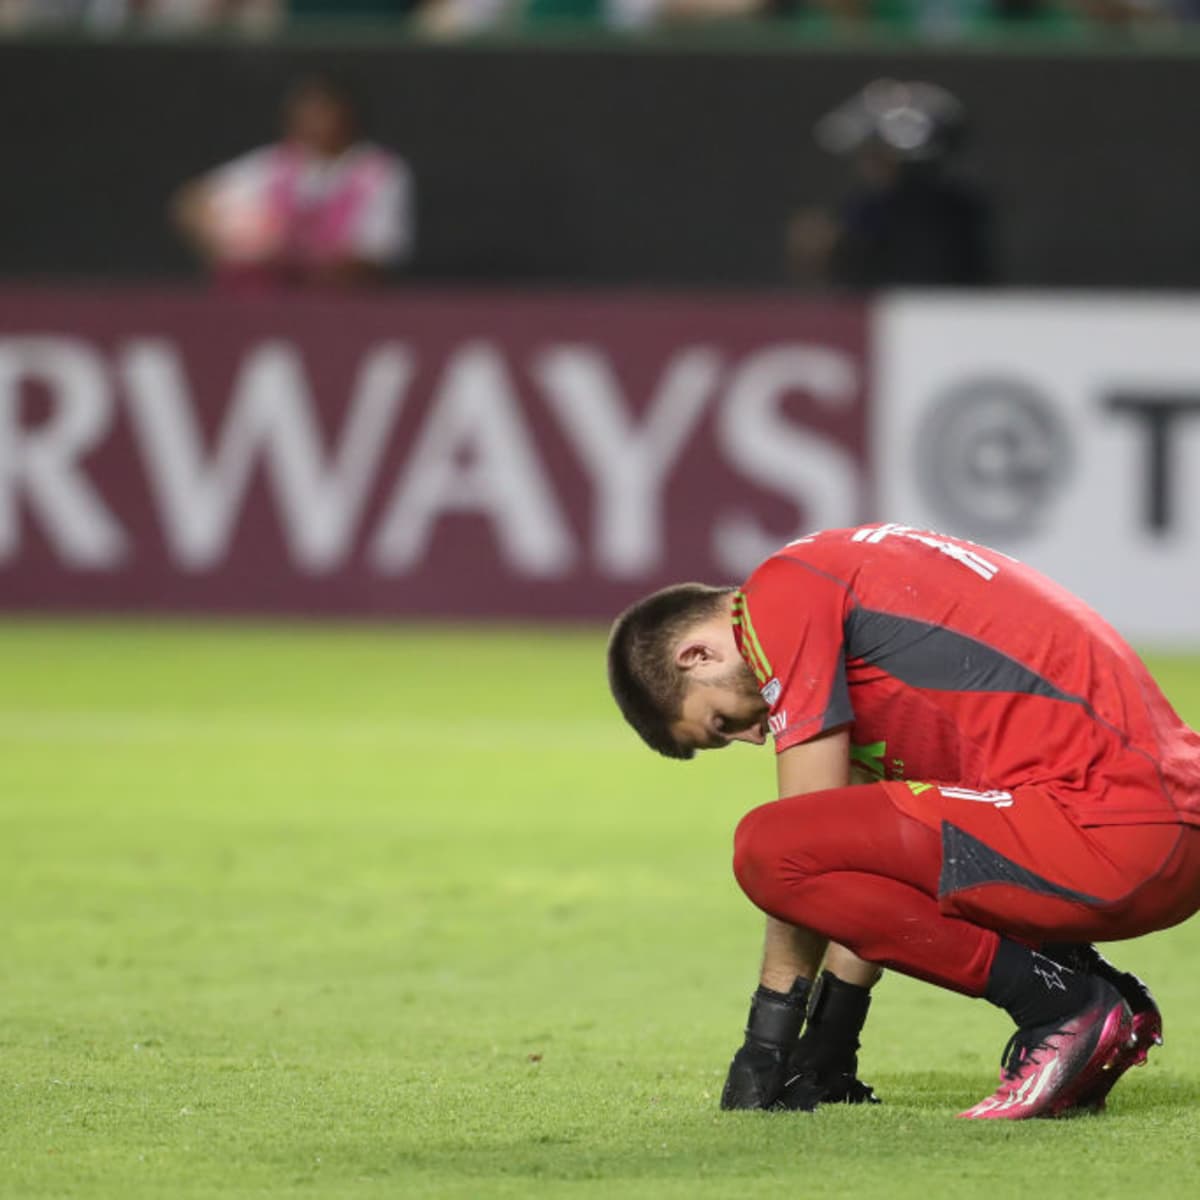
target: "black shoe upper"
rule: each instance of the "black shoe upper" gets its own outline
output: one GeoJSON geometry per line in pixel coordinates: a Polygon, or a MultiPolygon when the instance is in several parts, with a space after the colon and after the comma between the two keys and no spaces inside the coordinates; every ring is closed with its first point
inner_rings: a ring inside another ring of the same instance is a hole
{"type": "Polygon", "coordinates": [[[1150,1011],[1157,1011],[1157,1004],[1148,986],[1135,974],[1121,971],[1113,964],[1093,945],[1085,943],[1053,943],[1042,946],[1041,953],[1071,970],[1099,977],[1113,986],[1135,1014],[1150,1011]]]}

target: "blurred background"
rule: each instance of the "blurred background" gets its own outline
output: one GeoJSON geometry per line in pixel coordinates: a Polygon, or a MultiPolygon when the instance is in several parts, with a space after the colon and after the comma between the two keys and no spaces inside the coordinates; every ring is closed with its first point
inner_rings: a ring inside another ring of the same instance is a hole
{"type": "Polygon", "coordinates": [[[780,542],[812,528],[890,518],[976,537],[1031,560],[1079,591],[1134,637],[1173,646],[1196,639],[1200,498],[1200,300],[1200,171],[1194,134],[1199,10],[1186,0],[350,0],[0,0],[0,70],[7,168],[0,196],[0,401],[4,462],[0,565],[10,609],[603,619],[637,593],[679,576],[734,579],[780,542]]]}

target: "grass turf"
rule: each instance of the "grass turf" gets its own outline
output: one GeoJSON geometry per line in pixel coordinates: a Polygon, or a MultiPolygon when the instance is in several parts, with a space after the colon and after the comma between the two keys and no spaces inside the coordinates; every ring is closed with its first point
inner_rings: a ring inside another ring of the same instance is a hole
{"type": "MultiPolygon", "coordinates": [[[[8,624],[0,627],[0,904],[6,919],[0,970],[0,1195],[17,1197],[726,1196],[800,1190],[826,1196],[1007,1194],[1192,1197],[1200,1186],[1194,1139],[1200,1090],[1200,1010],[1194,1002],[1200,921],[1118,949],[1119,960],[1151,978],[1166,1012],[1167,1045],[1117,1088],[1103,1117],[1019,1124],[955,1122],[952,1113],[990,1091],[1007,1022],[988,1007],[890,976],[878,990],[861,1065],[888,1103],[872,1110],[720,1115],[715,1103],[755,979],[760,925],[728,873],[729,833],[739,813],[772,794],[771,754],[739,747],[683,767],[642,752],[608,709],[598,634],[8,624]]],[[[1200,659],[1152,663],[1181,711],[1200,723],[1200,659]]]]}

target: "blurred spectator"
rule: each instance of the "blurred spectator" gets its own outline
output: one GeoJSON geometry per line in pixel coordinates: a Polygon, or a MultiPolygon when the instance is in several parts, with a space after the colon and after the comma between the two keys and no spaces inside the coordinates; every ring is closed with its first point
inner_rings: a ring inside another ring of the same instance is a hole
{"type": "Polygon", "coordinates": [[[268,29],[274,27],[282,16],[285,0],[0,0],[0,27],[33,27],[53,25],[74,25],[97,30],[113,30],[135,22],[169,31],[183,31],[217,25],[237,25],[250,29],[268,29]]]}
{"type": "Polygon", "coordinates": [[[795,12],[805,19],[820,15],[836,27],[868,27],[905,29],[931,41],[960,39],[1017,29],[1051,36],[1081,32],[1093,27],[1144,28],[1168,25],[1177,17],[1184,19],[1184,7],[1196,0],[795,0],[795,12]]]}
{"type": "Polygon", "coordinates": [[[617,28],[638,29],[657,23],[691,23],[723,19],[764,17],[778,15],[774,0],[609,0],[606,7],[608,22],[617,28]]]}
{"type": "Polygon", "coordinates": [[[966,138],[966,115],[960,103],[945,90],[927,83],[878,80],[819,120],[815,129],[817,141],[826,150],[851,160],[857,179],[856,187],[836,211],[814,206],[795,213],[787,229],[788,264],[794,277],[802,283],[864,289],[894,286],[982,285],[994,280],[990,249],[988,206],[979,191],[953,174],[952,161],[966,138]]]}
{"type": "Polygon", "coordinates": [[[283,139],[280,143],[255,150],[182,187],[171,207],[178,228],[222,280],[239,285],[296,286],[367,283],[410,255],[413,244],[413,191],[410,172],[403,160],[362,138],[360,111],[347,89],[332,79],[321,77],[304,81],[286,98],[283,139]]]}
{"type": "Polygon", "coordinates": [[[108,32],[129,24],[177,34],[222,25],[257,32],[276,30],[290,20],[348,24],[364,20],[375,24],[411,22],[416,31],[436,37],[466,36],[503,25],[547,25],[604,26],[629,30],[670,27],[726,19],[795,21],[816,34],[867,28],[907,31],[931,41],[963,39],[1017,28],[1051,37],[1070,36],[1093,29],[1140,31],[1167,28],[1200,18],[1200,0],[0,0],[0,29],[70,24],[108,32]]]}
{"type": "Polygon", "coordinates": [[[318,18],[324,21],[353,21],[366,20],[386,22],[405,18],[421,5],[422,0],[283,0],[289,18],[318,18]]]}
{"type": "MultiPolygon", "coordinates": [[[[524,18],[533,25],[555,22],[586,22],[601,23],[617,29],[634,30],[698,23],[711,20],[746,19],[775,16],[792,9],[801,0],[524,0],[524,18]]],[[[458,0],[434,0],[438,3],[454,3],[458,0]]]]}
{"type": "MultiPolygon", "coordinates": [[[[867,29],[901,30],[931,41],[962,39],[1016,28],[1040,31],[1051,37],[1096,27],[1147,28],[1186,19],[1200,7],[1200,0],[518,0],[528,23],[564,22],[601,24],[632,30],[700,23],[706,20],[741,19],[796,22],[816,34],[867,29]]],[[[496,11],[506,0],[427,0],[433,7],[484,6],[496,11]]]]}
{"type": "Polygon", "coordinates": [[[1110,30],[1123,30],[1142,29],[1171,23],[1171,0],[1063,0],[1062,8],[1065,15],[1083,25],[1110,30]]]}
{"type": "Polygon", "coordinates": [[[415,25],[422,33],[435,38],[448,39],[480,32],[513,21],[525,0],[424,0],[414,14],[415,25]]]}

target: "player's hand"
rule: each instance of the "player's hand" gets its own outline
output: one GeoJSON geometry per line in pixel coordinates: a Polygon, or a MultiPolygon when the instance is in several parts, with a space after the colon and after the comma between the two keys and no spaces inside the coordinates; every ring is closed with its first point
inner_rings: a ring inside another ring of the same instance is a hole
{"type": "Polygon", "coordinates": [[[823,1104],[877,1104],[881,1103],[871,1086],[858,1079],[854,1073],[839,1073],[820,1075],[808,1071],[798,1074],[789,1070],[789,1077],[782,1092],[773,1107],[795,1111],[811,1111],[823,1104]]]}
{"type": "Polygon", "coordinates": [[[880,1103],[872,1088],[857,1078],[856,1040],[849,1049],[828,1040],[828,1031],[817,1021],[801,1039],[799,1034],[805,1020],[809,991],[806,981],[798,980],[787,994],[760,987],[753,996],[744,1042],[732,1060],[719,1105],[724,1110],[766,1109],[811,1111],[822,1103],[873,1104],[880,1103]]]}
{"type": "Polygon", "coordinates": [[[810,1111],[823,1104],[876,1104],[880,1102],[873,1089],[857,1078],[859,1045],[857,1035],[864,1025],[871,1002],[869,989],[847,983],[825,970],[810,991],[806,1027],[790,1057],[791,1072],[776,1106],[792,1110],[810,1111]]]}
{"type": "Polygon", "coordinates": [[[789,993],[780,993],[760,986],[753,997],[744,1042],[732,1060],[720,1102],[722,1110],[763,1109],[777,1107],[788,1081],[794,1074],[790,1063],[805,1016],[808,988],[807,981],[798,980],[789,993]]]}
{"type": "Polygon", "coordinates": [[[816,1073],[810,1070],[798,1070],[794,1061],[785,1060],[778,1051],[747,1042],[735,1053],[721,1098],[721,1108],[727,1110],[745,1109],[801,1111],[812,1111],[822,1104],[880,1104],[872,1087],[860,1080],[851,1072],[816,1073]]]}
{"type": "Polygon", "coordinates": [[[776,1106],[783,1095],[786,1083],[793,1073],[789,1066],[787,1054],[780,1049],[764,1047],[747,1041],[738,1049],[731,1063],[720,1101],[720,1107],[724,1110],[769,1109],[776,1106]]]}

